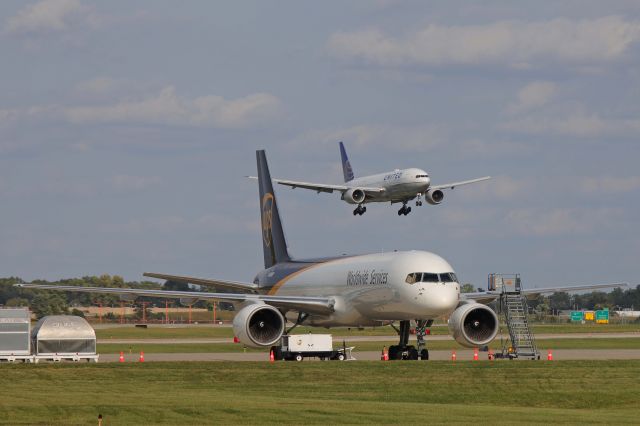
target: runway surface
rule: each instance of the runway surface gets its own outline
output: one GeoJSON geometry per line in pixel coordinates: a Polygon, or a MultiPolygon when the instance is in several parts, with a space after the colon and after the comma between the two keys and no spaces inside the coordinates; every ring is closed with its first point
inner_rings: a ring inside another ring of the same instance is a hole
{"type": "MultiPolygon", "coordinates": [[[[176,361],[194,362],[211,361],[269,361],[269,355],[267,351],[263,353],[162,353],[145,354],[145,362],[176,361]]],[[[568,360],[609,360],[640,359],[640,349],[559,349],[552,352],[553,360],[557,361],[568,360]]],[[[353,355],[356,360],[380,360],[380,351],[366,351],[360,352],[354,351],[353,355]]],[[[430,352],[430,360],[451,360],[451,351],[434,350],[430,352]]],[[[456,350],[457,362],[472,361],[473,357],[473,350],[456,350]]],[[[101,354],[99,362],[118,362],[119,354],[101,354]]],[[[139,354],[125,354],[125,362],[139,362],[139,354]]],[[[480,352],[479,357],[481,361],[488,362],[487,352],[480,352]]],[[[547,362],[547,352],[541,353],[541,359],[547,362]]],[[[515,361],[499,360],[498,362],[519,362],[515,361]]],[[[314,361],[313,357],[305,361],[314,361]]]]}

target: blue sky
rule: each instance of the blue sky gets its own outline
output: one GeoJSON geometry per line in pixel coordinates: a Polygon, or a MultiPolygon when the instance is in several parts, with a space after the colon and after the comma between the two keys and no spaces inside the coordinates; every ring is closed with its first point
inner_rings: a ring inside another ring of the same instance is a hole
{"type": "Polygon", "coordinates": [[[640,143],[640,4],[634,1],[578,1],[525,3],[506,1],[433,2],[392,0],[323,2],[187,2],[46,0],[37,2],[7,1],[0,3],[0,48],[3,77],[0,81],[0,275],[50,279],[107,273],[135,280],[145,271],[248,280],[262,267],[256,184],[242,176],[255,173],[255,149],[266,149],[273,176],[338,183],[341,178],[337,141],[344,140],[356,175],[408,167],[427,169],[436,183],[492,174],[493,181],[448,192],[442,206],[416,208],[408,217],[397,217],[396,206],[373,205],[359,218],[337,196],[276,187],[291,252],[298,257],[404,249],[429,249],[447,258],[463,281],[483,287],[488,272],[520,272],[528,286],[582,284],[617,281],[637,282],[640,253],[640,143]]]}

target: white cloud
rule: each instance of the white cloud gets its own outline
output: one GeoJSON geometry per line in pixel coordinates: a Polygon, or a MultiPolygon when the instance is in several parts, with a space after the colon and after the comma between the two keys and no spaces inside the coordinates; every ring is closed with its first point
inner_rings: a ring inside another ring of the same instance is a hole
{"type": "Polygon", "coordinates": [[[508,112],[513,114],[525,112],[542,106],[548,103],[556,92],[556,86],[553,82],[537,81],[528,84],[525,86],[518,92],[516,101],[508,106],[508,112]]]}
{"type": "Polygon", "coordinates": [[[146,189],[151,186],[161,183],[161,178],[157,176],[142,176],[120,175],[115,175],[110,180],[111,185],[116,189],[120,191],[137,191],[146,189]]]}
{"type": "Polygon", "coordinates": [[[79,92],[85,94],[100,95],[105,94],[113,90],[117,85],[116,80],[106,77],[98,77],[93,79],[82,82],[76,85],[75,89],[79,92]]]}
{"type": "Polygon", "coordinates": [[[520,209],[509,212],[506,217],[506,221],[514,231],[524,235],[543,236],[549,236],[579,234],[587,234],[610,227],[623,217],[623,211],[619,209],[603,208],[593,210],[572,208],[557,208],[548,210],[538,209],[520,209]]]}
{"type": "Polygon", "coordinates": [[[138,100],[126,100],[113,105],[101,106],[85,106],[66,108],[65,113],[68,120],[74,123],[123,123],[180,125],[227,128],[241,128],[263,123],[278,116],[281,111],[281,101],[273,95],[266,93],[258,93],[234,100],[227,100],[220,96],[211,95],[199,97],[193,99],[177,96],[174,86],[167,86],[157,95],[138,100]]]}
{"type": "MultiPolygon", "coordinates": [[[[123,100],[114,104],[77,106],[49,105],[10,109],[0,109],[0,126],[23,120],[40,120],[44,119],[63,120],[76,124],[93,123],[114,123],[155,124],[223,128],[243,128],[263,124],[280,116],[282,112],[281,102],[276,96],[266,93],[256,93],[241,98],[228,100],[220,96],[210,95],[195,98],[181,97],[172,86],[167,86],[156,95],[148,96],[138,100],[123,100]]],[[[87,90],[108,90],[112,83],[110,79],[100,79],[83,83],[78,87],[87,90]]]]}
{"type": "Polygon", "coordinates": [[[435,125],[407,126],[400,126],[377,124],[363,124],[341,129],[316,131],[309,132],[296,139],[294,143],[306,146],[311,142],[327,144],[334,144],[341,140],[357,148],[387,148],[392,146],[395,150],[414,152],[426,152],[443,143],[446,137],[444,127],[435,125]]]}
{"type": "Polygon", "coordinates": [[[79,0],[44,0],[27,6],[22,9],[14,16],[8,19],[5,25],[5,30],[10,33],[26,33],[49,32],[62,31],[69,28],[71,20],[82,11],[82,6],[79,0]]]}
{"type": "Polygon", "coordinates": [[[508,121],[501,125],[501,129],[528,134],[553,134],[562,136],[581,137],[618,136],[638,135],[640,131],[640,118],[615,118],[603,117],[597,113],[585,111],[582,107],[564,114],[529,116],[508,121]]]}
{"type": "Polygon", "coordinates": [[[604,176],[606,177],[589,177],[582,180],[581,185],[581,190],[585,193],[589,194],[600,193],[623,193],[635,191],[640,189],[640,176],[618,177],[604,176]]]}
{"type": "Polygon", "coordinates": [[[331,35],[328,44],[330,52],[340,57],[361,59],[371,63],[387,66],[397,66],[417,64],[431,66],[481,64],[502,64],[521,69],[527,69],[538,65],[540,59],[550,59],[562,63],[586,63],[611,61],[623,55],[631,45],[640,39],[640,22],[625,20],[617,15],[588,20],[557,19],[532,23],[513,21],[504,21],[485,25],[447,26],[432,24],[423,29],[408,34],[403,38],[395,38],[375,29],[352,32],[342,32],[331,35]]]}

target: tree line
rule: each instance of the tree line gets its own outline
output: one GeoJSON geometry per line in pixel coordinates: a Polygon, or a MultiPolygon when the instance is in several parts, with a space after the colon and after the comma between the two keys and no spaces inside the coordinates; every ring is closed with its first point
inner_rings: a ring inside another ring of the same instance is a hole
{"type": "MultiPolygon", "coordinates": [[[[39,290],[17,287],[13,286],[24,282],[20,277],[0,278],[0,306],[9,307],[29,307],[31,311],[35,313],[38,318],[49,315],[60,315],[64,314],[83,315],[77,308],[89,306],[119,307],[121,299],[118,295],[80,292],[65,292],[45,290],[39,290]]],[[[197,287],[193,288],[184,283],[167,281],[164,285],[150,281],[125,281],[122,276],[105,274],[98,276],[87,276],[80,278],[61,279],[57,281],[35,280],[31,283],[89,287],[134,288],[161,290],[194,291],[211,291],[211,289],[201,289],[197,287]]],[[[165,299],[159,298],[145,298],[149,303],[164,307],[165,299]]],[[[200,301],[192,306],[199,308],[209,308],[210,303],[200,301]]],[[[137,308],[136,315],[141,316],[143,311],[137,308]]],[[[150,317],[148,311],[146,317],[150,317]]]]}

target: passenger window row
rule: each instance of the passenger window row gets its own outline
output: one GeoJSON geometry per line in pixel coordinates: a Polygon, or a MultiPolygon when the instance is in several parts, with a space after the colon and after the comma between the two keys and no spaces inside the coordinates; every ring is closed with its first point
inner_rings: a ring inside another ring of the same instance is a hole
{"type": "Polygon", "coordinates": [[[430,282],[434,283],[443,282],[458,282],[456,275],[453,273],[441,273],[439,274],[435,273],[418,272],[414,273],[409,273],[405,281],[409,284],[413,284],[417,282],[430,282]]]}

